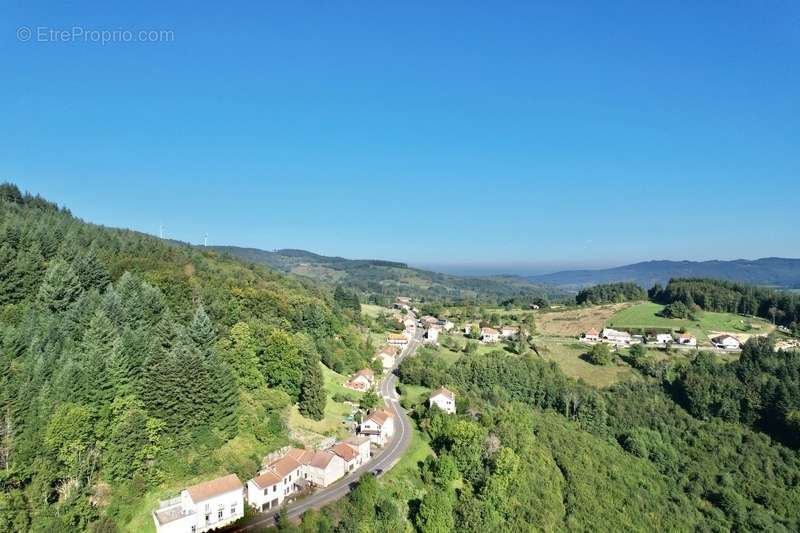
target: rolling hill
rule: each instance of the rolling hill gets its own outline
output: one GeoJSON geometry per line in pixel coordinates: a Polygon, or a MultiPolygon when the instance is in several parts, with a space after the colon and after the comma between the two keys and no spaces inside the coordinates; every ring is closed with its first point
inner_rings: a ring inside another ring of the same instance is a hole
{"type": "Polygon", "coordinates": [[[474,298],[482,301],[495,302],[513,298],[534,298],[546,295],[555,296],[559,294],[559,290],[542,286],[520,277],[464,277],[434,272],[410,267],[404,263],[378,260],[356,260],[321,255],[302,250],[286,249],[271,251],[231,246],[212,246],[214,250],[256,263],[265,264],[277,270],[331,283],[342,283],[369,295],[391,297],[403,295],[419,298],[455,299],[474,298]]]}
{"type": "Polygon", "coordinates": [[[698,262],[690,261],[650,261],[612,268],[596,270],[573,270],[526,277],[533,284],[545,284],[566,289],[573,289],[601,283],[634,282],[646,288],[656,283],[666,284],[670,278],[686,277],[695,277],[712,278],[785,289],[800,288],[800,259],[778,258],[764,258],[755,260],[709,261],[698,262]]]}

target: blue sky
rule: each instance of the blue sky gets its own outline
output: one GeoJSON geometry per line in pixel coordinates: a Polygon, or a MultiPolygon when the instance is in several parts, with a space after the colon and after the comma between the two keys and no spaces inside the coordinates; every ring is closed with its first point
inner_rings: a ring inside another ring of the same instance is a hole
{"type": "Polygon", "coordinates": [[[76,215],[93,222],[157,233],[162,221],[169,237],[199,242],[207,231],[210,243],[272,248],[294,247],[343,256],[395,259],[423,265],[538,271],[565,267],[616,265],[638,260],[800,256],[800,237],[796,230],[800,182],[800,3],[789,1],[747,2],[518,2],[341,2],[42,2],[25,0],[4,3],[0,26],[0,178],[69,206],[76,215]],[[170,42],[92,42],[90,37],[55,42],[49,31],[166,30],[174,33],[170,42]],[[31,28],[31,40],[19,40],[19,27],[31,28]]]}

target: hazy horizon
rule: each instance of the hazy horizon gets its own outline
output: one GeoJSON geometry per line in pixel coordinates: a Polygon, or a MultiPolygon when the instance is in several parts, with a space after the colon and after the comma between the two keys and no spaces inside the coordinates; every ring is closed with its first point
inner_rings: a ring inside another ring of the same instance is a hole
{"type": "Polygon", "coordinates": [[[687,5],[657,10],[637,3],[608,7],[508,3],[502,8],[418,4],[346,5],[259,4],[227,6],[196,4],[188,18],[179,6],[144,2],[103,10],[84,2],[48,5],[17,3],[7,7],[0,25],[0,65],[9,82],[0,86],[0,178],[64,205],[87,221],[157,234],[162,223],[169,238],[203,242],[267,248],[300,248],[349,257],[391,258],[414,264],[588,265],[624,264],[655,258],[800,256],[800,237],[779,224],[796,219],[800,163],[797,124],[800,79],[797,5],[768,10],[756,5],[687,5]],[[49,39],[46,30],[77,28],[165,29],[171,38],[152,42],[67,42],[49,39]]]}

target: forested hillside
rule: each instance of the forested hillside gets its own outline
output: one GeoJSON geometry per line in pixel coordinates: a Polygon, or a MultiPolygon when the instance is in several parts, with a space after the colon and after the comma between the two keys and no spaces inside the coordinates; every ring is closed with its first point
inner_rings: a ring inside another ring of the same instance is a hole
{"type": "Polygon", "coordinates": [[[301,250],[284,250],[268,251],[230,246],[216,246],[216,250],[253,262],[266,264],[281,271],[327,282],[344,284],[360,293],[365,301],[383,305],[390,304],[398,294],[419,299],[432,299],[440,301],[474,300],[486,303],[497,303],[511,299],[528,301],[548,295],[555,296],[563,295],[562,291],[530,283],[523,278],[513,277],[464,277],[438,273],[410,267],[403,263],[378,260],[354,260],[337,257],[324,256],[301,250]]]}
{"type": "Polygon", "coordinates": [[[368,477],[347,501],[306,516],[299,530],[283,524],[282,532],[367,531],[399,531],[408,523],[418,532],[479,531],[750,531],[791,532],[800,529],[800,455],[797,450],[799,392],[798,353],[775,352],[771,340],[754,338],[746,344],[741,361],[723,364],[707,353],[691,358],[653,360],[651,377],[598,390],[564,376],[558,367],[533,355],[521,356],[500,349],[489,353],[466,353],[449,368],[427,353],[402,362],[399,377],[410,386],[437,387],[444,384],[457,393],[458,414],[454,416],[419,404],[414,415],[433,452],[411,474],[416,479],[378,484],[368,477]]]}
{"type": "Polygon", "coordinates": [[[714,279],[696,278],[678,279],[670,280],[666,287],[656,285],[648,291],[652,300],[665,304],[682,303],[690,309],[695,306],[707,311],[726,312],[758,316],[772,321],[777,324],[796,329],[800,323],[800,296],[784,291],[780,291],[714,279]]]}
{"type": "Polygon", "coordinates": [[[325,400],[318,363],[321,355],[349,370],[366,364],[368,354],[356,329],[325,288],[210,252],[173,245],[143,234],[86,224],[50,202],[20,192],[14,185],[0,185],[0,445],[0,531],[49,531],[137,529],[135,505],[155,494],[210,475],[232,470],[245,479],[253,474],[263,454],[288,441],[279,413],[293,401],[310,417],[322,410],[325,400]]]}
{"type": "Polygon", "coordinates": [[[578,294],[575,299],[578,305],[595,305],[613,303],[619,303],[627,301],[646,300],[648,295],[646,291],[639,286],[633,283],[613,283],[598,285],[583,289],[578,294]]]}

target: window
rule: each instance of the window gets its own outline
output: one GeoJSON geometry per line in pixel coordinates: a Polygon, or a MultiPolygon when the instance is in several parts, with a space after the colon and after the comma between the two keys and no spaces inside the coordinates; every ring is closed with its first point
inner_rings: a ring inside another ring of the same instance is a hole
{"type": "Polygon", "coordinates": [[[231,505],[231,515],[236,515],[236,504],[234,503],[232,504],[231,505]]]}
{"type": "Polygon", "coordinates": [[[273,488],[273,493],[277,492],[277,485],[274,485],[273,488]]]}
{"type": "Polygon", "coordinates": [[[196,527],[197,526],[193,525],[191,527],[191,533],[196,533],[196,527]]]}
{"type": "Polygon", "coordinates": [[[205,519],[206,523],[209,523],[210,521],[210,513],[206,513],[205,515],[205,519]]]}
{"type": "Polygon", "coordinates": [[[218,512],[218,519],[222,519],[223,517],[223,511],[221,508],[218,512]]]}
{"type": "Polygon", "coordinates": [[[211,504],[207,503],[205,505],[205,510],[206,512],[210,512],[210,505],[211,504]]]}

